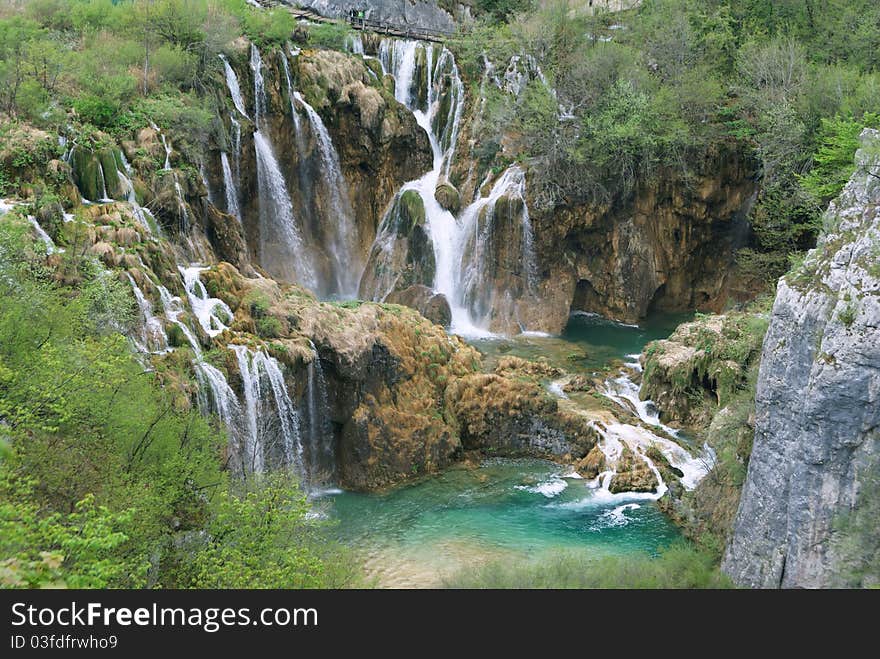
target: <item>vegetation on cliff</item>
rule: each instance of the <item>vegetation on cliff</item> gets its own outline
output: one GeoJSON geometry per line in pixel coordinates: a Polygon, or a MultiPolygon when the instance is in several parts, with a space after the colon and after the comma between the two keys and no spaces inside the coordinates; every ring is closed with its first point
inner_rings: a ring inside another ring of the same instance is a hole
{"type": "Polygon", "coordinates": [[[531,193],[537,203],[550,206],[616,202],[667,171],[691,174],[706,153],[726,147],[741,148],[760,164],[761,189],[750,217],[752,232],[738,259],[748,286],[759,288],[788,270],[788,255],[811,248],[820,229],[819,214],[849,176],[859,128],[877,125],[880,100],[877,53],[880,48],[880,9],[870,0],[757,2],[652,0],[629,12],[592,14],[573,1],[552,0],[548,2],[507,3],[455,43],[462,68],[486,99],[475,156],[485,168],[520,158],[534,164],[531,193]],[[486,72],[484,54],[495,68],[486,72]]]}

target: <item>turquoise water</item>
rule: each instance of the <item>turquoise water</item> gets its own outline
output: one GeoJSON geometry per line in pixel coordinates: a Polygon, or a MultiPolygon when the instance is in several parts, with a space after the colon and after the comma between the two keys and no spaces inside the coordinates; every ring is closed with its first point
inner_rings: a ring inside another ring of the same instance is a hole
{"type": "Polygon", "coordinates": [[[624,359],[626,355],[637,353],[650,341],[665,338],[681,323],[689,319],[691,315],[654,315],[639,325],[621,324],[590,314],[577,314],[571,316],[563,334],[559,336],[520,336],[513,338],[492,338],[476,340],[470,342],[483,353],[486,366],[492,367],[498,358],[505,355],[512,355],[534,360],[542,357],[572,373],[584,373],[603,368],[616,360],[624,359]]]}
{"type": "MultiPolygon", "coordinates": [[[[566,477],[565,469],[548,461],[491,459],[475,467],[459,467],[388,492],[367,494],[344,492],[318,501],[328,517],[337,521],[336,531],[343,542],[354,548],[378,585],[393,587],[441,586],[444,577],[462,568],[494,560],[540,560],[544,555],[562,551],[593,556],[656,551],[681,536],[675,526],[659,511],[654,501],[619,495],[610,500],[594,497],[589,483],[582,479],[566,477]]],[[[658,317],[640,327],[622,325],[591,316],[573,316],[562,337],[527,336],[510,339],[484,339],[473,343],[483,354],[488,367],[501,355],[511,354],[533,359],[542,356],[574,373],[592,371],[640,350],[647,341],[667,336],[682,317],[658,317]]]]}

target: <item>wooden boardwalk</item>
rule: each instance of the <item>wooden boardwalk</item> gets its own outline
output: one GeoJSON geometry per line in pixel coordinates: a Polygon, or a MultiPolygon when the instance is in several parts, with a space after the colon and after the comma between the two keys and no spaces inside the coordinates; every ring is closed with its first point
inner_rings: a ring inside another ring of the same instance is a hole
{"type": "Polygon", "coordinates": [[[361,31],[368,31],[399,38],[412,39],[436,42],[442,42],[453,36],[454,32],[429,29],[419,27],[402,25],[370,19],[340,18],[326,17],[309,8],[298,8],[277,0],[257,0],[259,4],[265,7],[282,7],[289,11],[295,18],[321,23],[348,24],[351,28],[361,31]]]}

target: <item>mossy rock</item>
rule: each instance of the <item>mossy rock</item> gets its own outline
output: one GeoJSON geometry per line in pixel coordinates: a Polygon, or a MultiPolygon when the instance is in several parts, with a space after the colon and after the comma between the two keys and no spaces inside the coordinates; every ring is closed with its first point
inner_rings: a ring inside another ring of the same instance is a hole
{"type": "Polygon", "coordinates": [[[446,210],[456,215],[461,210],[461,196],[457,189],[450,183],[446,181],[442,181],[437,186],[435,190],[435,198],[440,205],[446,210]]]}
{"type": "Polygon", "coordinates": [[[91,150],[81,147],[74,147],[71,157],[72,173],[74,181],[84,198],[93,201],[99,200],[102,196],[103,189],[100,159],[91,150]]]}
{"type": "Polygon", "coordinates": [[[396,203],[395,211],[397,220],[396,225],[396,232],[398,236],[405,237],[410,235],[415,226],[424,224],[426,220],[426,213],[423,200],[420,194],[414,190],[406,190],[401,194],[396,203]]]}
{"type": "Polygon", "coordinates": [[[453,94],[451,89],[448,85],[445,90],[440,96],[439,107],[435,115],[434,124],[434,130],[436,134],[444,138],[441,147],[444,151],[449,148],[450,136],[444,134],[449,122],[449,115],[451,108],[453,98],[453,94]]]}
{"type": "Polygon", "coordinates": [[[98,158],[102,169],[106,192],[110,198],[121,199],[125,197],[121,182],[118,176],[118,170],[119,166],[118,157],[115,149],[103,149],[98,154],[98,158]]]}
{"type": "Polygon", "coordinates": [[[374,73],[376,77],[376,81],[381,85],[384,79],[385,75],[382,69],[381,64],[378,59],[372,58],[364,59],[364,63],[368,69],[374,73]]]}
{"type": "Polygon", "coordinates": [[[415,53],[415,64],[410,92],[416,99],[418,107],[424,107],[427,102],[427,87],[428,65],[426,48],[422,47],[417,47],[415,53]]]}

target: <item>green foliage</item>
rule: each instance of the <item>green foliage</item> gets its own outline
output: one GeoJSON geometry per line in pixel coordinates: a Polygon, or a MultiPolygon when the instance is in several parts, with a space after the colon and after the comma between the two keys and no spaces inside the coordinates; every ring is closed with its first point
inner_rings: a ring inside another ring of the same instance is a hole
{"type": "Polygon", "coordinates": [[[539,562],[492,562],[476,568],[468,568],[454,575],[445,582],[447,588],[528,588],[533,589],[554,588],[623,588],[632,589],[651,588],[730,588],[731,584],[728,578],[720,572],[712,556],[685,544],[678,544],[665,549],[656,557],[645,554],[588,558],[579,555],[563,554],[543,559],[539,562]]]}
{"type": "Polygon", "coordinates": [[[322,24],[310,25],[308,29],[308,44],[311,46],[320,47],[338,50],[344,50],[346,39],[351,33],[350,28],[344,24],[322,24]]]}
{"type": "Polygon", "coordinates": [[[279,319],[273,316],[264,316],[255,320],[256,331],[259,336],[263,338],[276,338],[280,336],[282,331],[281,323],[279,319]]]}
{"type": "Polygon", "coordinates": [[[8,587],[172,587],[339,586],[351,584],[356,570],[321,534],[323,528],[304,517],[309,505],[292,480],[270,483],[239,496],[229,489],[220,461],[226,438],[190,405],[193,385],[186,355],[172,354],[145,370],[121,333],[131,328],[134,306],[128,285],[70,248],[65,254],[79,271],[76,288],[61,287],[46,264],[45,251],[30,236],[27,224],[8,213],[0,224],[0,418],[2,422],[2,461],[0,465],[0,585],[8,587]]]}
{"type": "Polygon", "coordinates": [[[531,11],[503,10],[504,22],[485,20],[452,42],[461,68],[486,98],[475,155],[482,173],[522,157],[530,162],[530,193],[537,208],[588,203],[614,203],[644,181],[675,174],[685,180],[718,154],[739,151],[760,164],[760,191],[750,218],[753,231],[738,261],[743,279],[760,288],[786,272],[788,255],[811,248],[821,228],[820,212],[851,170],[854,125],[871,125],[880,97],[876,50],[855,48],[880,42],[880,9],[871,0],[834,0],[822,3],[787,0],[775,3],[683,0],[649,0],[630,13],[591,16],[572,3],[561,0],[543,3],[531,11]],[[513,57],[519,57],[516,71],[530,81],[517,96],[494,85],[513,57]],[[525,62],[528,55],[540,64],[548,88],[525,62]],[[483,56],[495,66],[492,75],[484,75],[483,56]],[[621,29],[608,28],[613,20],[621,29]]]}
{"type": "Polygon", "coordinates": [[[285,475],[277,475],[250,483],[247,491],[238,495],[221,492],[213,504],[212,516],[206,527],[208,541],[198,549],[189,568],[188,586],[202,588],[336,588],[357,585],[357,575],[351,563],[343,560],[344,550],[326,540],[321,522],[306,518],[310,507],[305,496],[289,483],[285,475]]]}
{"type": "Polygon", "coordinates": [[[839,194],[845,184],[855,170],[854,157],[859,145],[858,137],[864,127],[880,127],[880,115],[868,113],[859,121],[835,117],[831,119],[821,119],[821,125],[817,136],[818,148],[813,157],[814,164],[809,173],[801,178],[801,184],[807,193],[812,196],[818,206],[822,207],[839,194]]]}

